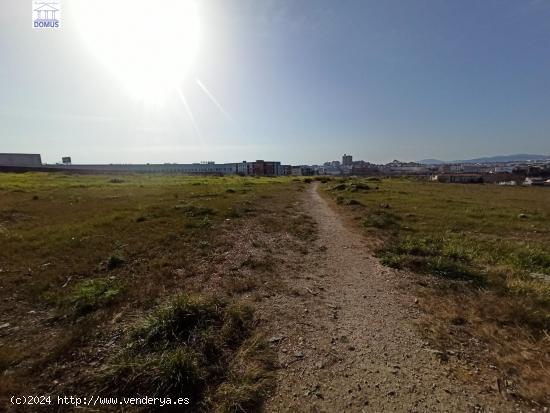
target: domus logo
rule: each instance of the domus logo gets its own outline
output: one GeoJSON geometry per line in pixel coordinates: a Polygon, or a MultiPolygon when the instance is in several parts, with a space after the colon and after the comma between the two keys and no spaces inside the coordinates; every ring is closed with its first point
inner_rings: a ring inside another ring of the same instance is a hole
{"type": "Polygon", "coordinates": [[[33,0],[32,4],[33,22],[33,27],[39,29],[51,29],[60,27],[61,9],[60,0],[33,0]]]}

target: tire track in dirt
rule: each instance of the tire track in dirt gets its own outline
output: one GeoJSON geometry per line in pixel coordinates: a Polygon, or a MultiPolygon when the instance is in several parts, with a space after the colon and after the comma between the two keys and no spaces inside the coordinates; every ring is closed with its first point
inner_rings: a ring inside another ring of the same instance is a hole
{"type": "Polygon", "coordinates": [[[385,268],[369,253],[362,235],[346,227],[338,215],[317,192],[317,185],[313,184],[305,192],[301,208],[316,219],[318,227],[318,238],[304,259],[303,272],[297,273],[291,271],[281,275],[294,294],[280,295],[271,298],[264,303],[264,317],[272,344],[277,347],[280,368],[277,378],[277,388],[265,405],[266,412],[383,412],[387,411],[408,412],[469,412],[482,411],[497,412],[520,411],[519,407],[496,392],[473,385],[460,385],[452,378],[449,366],[439,360],[423,341],[415,329],[414,321],[419,315],[410,289],[411,283],[406,274],[385,268]]]}

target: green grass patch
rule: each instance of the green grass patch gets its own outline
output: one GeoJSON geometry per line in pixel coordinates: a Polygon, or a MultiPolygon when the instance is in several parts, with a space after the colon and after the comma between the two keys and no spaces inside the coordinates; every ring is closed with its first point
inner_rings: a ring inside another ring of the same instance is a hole
{"type": "Polygon", "coordinates": [[[123,394],[147,394],[153,396],[190,397],[193,409],[199,410],[238,411],[235,405],[258,406],[271,383],[267,369],[269,357],[265,356],[268,348],[258,348],[253,352],[255,357],[248,357],[246,353],[251,339],[254,322],[252,308],[205,295],[181,295],[156,311],[141,325],[136,327],[129,335],[123,351],[112,361],[110,371],[106,379],[110,386],[115,386],[123,394]],[[266,357],[262,363],[257,363],[260,352],[266,357]]]}
{"type": "Polygon", "coordinates": [[[122,291],[122,286],[118,281],[108,278],[96,279],[86,280],[78,284],[73,290],[69,298],[70,303],[76,315],[79,316],[89,313],[103,306],[109,305],[114,302],[122,291]]]}
{"type": "Polygon", "coordinates": [[[447,278],[454,278],[473,279],[480,280],[479,270],[474,267],[470,256],[466,250],[455,244],[453,238],[418,238],[409,236],[397,239],[379,251],[379,255],[382,259],[382,263],[394,268],[407,268],[422,273],[426,273],[447,278]]]}
{"type": "Polygon", "coordinates": [[[446,277],[489,277],[504,290],[518,291],[517,285],[523,285],[522,295],[530,288],[536,300],[550,300],[540,293],[546,291],[540,280],[527,283],[521,280],[529,279],[529,274],[550,274],[550,191],[544,188],[502,187],[495,185],[463,185],[441,184],[411,179],[349,178],[326,184],[327,194],[335,198],[337,203],[345,205],[358,202],[365,206],[362,225],[380,235],[384,242],[378,254],[386,265],[397,268],[407,268],[446,277]],[[378,189],[352,192],[348,190],[354,185],[372,187],[375,182],[378,189]],[[517,218],[521,214],[527,218],[517,218]]]}

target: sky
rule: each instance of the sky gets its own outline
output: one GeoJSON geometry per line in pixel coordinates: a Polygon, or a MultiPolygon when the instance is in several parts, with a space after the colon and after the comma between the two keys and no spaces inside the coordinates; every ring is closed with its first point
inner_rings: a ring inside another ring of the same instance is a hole
{"type": "Polygon", "coordinates": [[[147,12],[154,23],[138,25],[119,10],[105,11],[106,21],[85,13],[100,0],[63,0],[60,29],[33,29],[31,0],[1,0],[0,27],[0,152],[40,153],[46,163],[60,162],[62,156],[71,156],[74,163],[236,162],[261,159],[297,164],[315,164],[340,158],[344,152],[374,163],[431,158],[449,160],[515,153],[550,154],[550,0],[191,0],[194,20],[170,10],[169,0],[130,2],[137,6],[157,8],[147,12]],[[151,88],[164,87],[162,98],[151,96],[151,88]],[[132,50],[137,50],[140,61],[124,60],[132,50]]]}

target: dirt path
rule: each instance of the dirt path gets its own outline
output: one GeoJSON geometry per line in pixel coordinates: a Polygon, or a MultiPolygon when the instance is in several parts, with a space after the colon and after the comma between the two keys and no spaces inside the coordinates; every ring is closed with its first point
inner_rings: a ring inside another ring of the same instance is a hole
{"type": "Polygon", "coordinates": [[[406,274],[398,273],[381,266],[368,252],[362,236],[345,226],[341,219],[318,194],[316,185],[311,185],[304,197],[304,210],[316,219],[318,226],[319,237],[312,248],[313,252],[305,256],[305,272],[282,275],[286,282],[294,288],[295,294],[273,297],[267,301],[272,316],[266,321],[272,335],[270,341],[277,347],[281,368],[278,373],[278,388],[266,405],[266,412],[379,412],[392,411],[423,412],[427,411],[450,412],[492,411],[497,412],[518,411],[518,407],[489,388],[460,385],[451,378],[448,364],[444,363],[428,348],[416,331],[413,323],[418,314],[406,274]]]}

